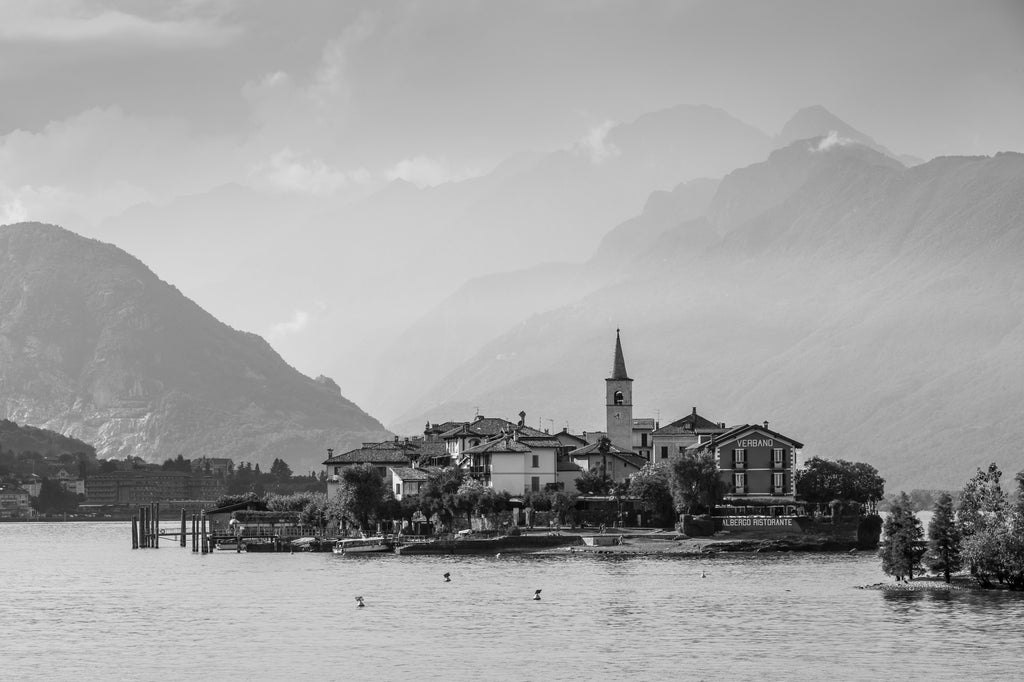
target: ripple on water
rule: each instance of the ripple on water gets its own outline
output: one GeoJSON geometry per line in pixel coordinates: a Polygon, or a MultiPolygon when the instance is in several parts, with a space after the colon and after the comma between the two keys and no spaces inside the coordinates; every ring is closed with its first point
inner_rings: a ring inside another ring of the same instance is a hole
{"type": "Polygon", "coordinates": [[[884,579],[871,555],[756,555],[689,558],[592,556],[414,557],[218,553],[203,557],[169,544],[160,550],[130,550],[128,524],[0,524],[0,632],[5,633],[0,657],[5,679],[278,679],[310,675],[322,679],[735,679],[1018,678],[1020,667],[1018,624],[1024,616],[1024,600],[1014,596],[972,593],[884,592],[854,589],[884,579]],[[365,597],[367,608],[355,608],[356,595],[365,597]],[[532,601],[535,589],[542,589],[542,601],[532,601]]]}

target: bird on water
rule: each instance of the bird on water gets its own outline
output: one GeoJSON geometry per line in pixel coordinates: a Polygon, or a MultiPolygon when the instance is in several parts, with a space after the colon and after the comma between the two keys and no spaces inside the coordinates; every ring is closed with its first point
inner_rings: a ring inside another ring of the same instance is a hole
{"type": "Polygon", "coordinates": [[[533,597],[533,600],[541,600],[541,598],[540,594],[542,590],[541,589],[537,589],[533,597]]]}
{"type": "Polygon", "coordinates": [[[357,607],[360,608],[365,607],[364,601],[362,596],[358,596],[355,598],[357,602],[357,607]]]}
{"type": "Polygon", "coordinates": [[[702,578],[706,578],[707,577],[705,572],[703,569],[700,577],[702,578]]]}
{"type": "Polygon", "coordinates": [[[446,582],[450,582],[450,574],[451,573],[447,572],[443,574],[444,580],[446,582]]]}

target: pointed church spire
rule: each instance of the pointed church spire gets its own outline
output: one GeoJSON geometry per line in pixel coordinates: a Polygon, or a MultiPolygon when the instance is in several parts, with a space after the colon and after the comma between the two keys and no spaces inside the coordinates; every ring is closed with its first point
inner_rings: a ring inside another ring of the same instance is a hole
{"type": "Polygon", "coordinates": [[[621,345],[620,334],[620,330],[616,329],[616,340],[614,361],[611,379],[616,380],[628,380],[629,378],[627,374],[621,345]]]}

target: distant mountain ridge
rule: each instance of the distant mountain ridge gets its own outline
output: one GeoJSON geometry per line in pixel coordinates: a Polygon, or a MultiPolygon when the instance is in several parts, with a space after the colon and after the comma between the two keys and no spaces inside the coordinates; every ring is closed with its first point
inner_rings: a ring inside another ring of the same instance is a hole
{"type": "Polygon", "coordinates": [[[1024,470],[1024,459],[1014,444],[1024,439],[1024,425],[1015,417],[1024,410],[1024,282],[1017,273],[1024,258],[1024,154],[1005,153],[990,157],[948,157],[907,168],[874,149],[826,136],[796,141],[759,163],[730,173],[718,185],[706,218],[685,219],[666,229],[634,230],[630,257],[600,261],[606,283],[573,302],[533,316],[484,344],[476,355],[440,379],[394,428],[398,431],[483,409],[488,414],[514,414],[525,408],[533,415],[567,421],[574,428],[602,428],[603,383],[615,327],[621,327],[638,416],[661,414],[663,422],[698,405],[702,413],[729,423],[766,420],[807,444],[805,454],[872,462],[893,487],[954,487],[987,461],[999,460],[1006,471],[1024,470]]]}
{"type": "Polygon", "coordinates": [[[81,237],[53,225],[26,223],[0,227],[0,416],[53,430],[94,444],[100,458],[134,455],[154,462],[172,456],[216,456],[269,464],[276,456],[287,460],[296,471],[319,466],[327,447],[343,448],[389,435],[381,424],[342,396],[338,385],[328,379],[311,380],[287,364],[261,337],[225,326],[150,271],[144,264],[116,247],[81,237]]]}

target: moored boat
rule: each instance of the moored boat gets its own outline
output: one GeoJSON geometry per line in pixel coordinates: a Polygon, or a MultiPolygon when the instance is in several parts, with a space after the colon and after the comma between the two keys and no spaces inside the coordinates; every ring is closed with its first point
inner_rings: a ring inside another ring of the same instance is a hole
{"type": "Polygon", "coordinates": [[[334,554],[346,554],[379,552],[388,552],[393,550],[392,545],[387,539],[382,536],[374,536],[376,537],[358,538],[349,538],[337,540],[333,549],[334,554]]]}

